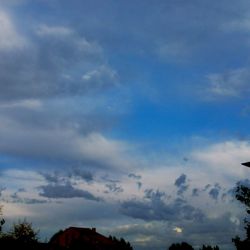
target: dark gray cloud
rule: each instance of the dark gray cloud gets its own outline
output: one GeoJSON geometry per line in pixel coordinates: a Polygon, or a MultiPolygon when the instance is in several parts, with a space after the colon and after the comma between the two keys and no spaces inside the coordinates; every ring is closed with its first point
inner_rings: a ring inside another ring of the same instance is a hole
{"type": "MultiPolygon", "coordinates": [[[[211,184],[209,187],[210,188],[203,191],[208,191],[209,196],[214,200],[216,200],[217,201],[220,195],[222,189],[220,185],[217,183],[212,186],[211,184]]],[[[207,186],[208,188],[208,185],[207,186]]]]}
{"type": "Polygon", "coordinates": [[[44,178],[47,182],[48,184],[53,185],[66,185],[70,183],[72,184],[76,182],[78,180],[82,180],[88,183],[94,182],[93,181],[93,174],[90,172],[86,170],[78,168],[74,168],[70,169],[67,169],[59,171],[57,170],[50,172],[42,172],[40,173],[44,178]]]}
{"type": "Polygon", "coordinates": [[[211,184],[207,184],[203,189],[203,191],[207,191],[212,185],[211,184]]]}
{"type": "Polygon", "coordinates": [[[184,192],[188,190],[189,186],[190,185],[182,185],[184,186],[180,186],[177,192],[178,195],[182,195],[184,192]]]}
{"type": "Polygon", "coordinates": [[[82,169],[78,168],[73,168],[71,172],[69,172],[69,177],[72,177],[79,178],[89,183],[94,181],[94,176],[92,172],[82,169]]]}
{"type": "Polygon", "coordinates": [[[32,198],[34,199],[28,198],[24,198],[22,199],[21,200],[20,198],[19,203],[32,204],[41,204],[48,203],[49,201],[41,199],[36,199],[32,198]]]}
{"type": "Polygon", "coordinates": [[[58,172],[48,173],[50,172],[45,172],[41,173],[41,174],[45,179],[48,183],[55,184],[59,183],[60,181],[61,183],[61,179],[58,172]]]}
{"type": "Polygon", "coordinates": [[[209,192],[210,197],[215,200],[219,200],[218,199],[220,193],[220,190],[217,188],[212,188],[209,192]]]}
{"type": "Polygon", "coordinates": [[[105,185],[106,187],[107,189],[108,187],[108,191],[104,191],[107,193],[111,192],[114,193],[121,193],[125,190],[121,187],[123,186],[117,185],[117,183],[109,183],[105,185]]]}
{"type": "Polygon", "coordinates": [[[179,187],[184,184],[186,183],[187,177],[185,174],[183,174],[177,178],[175,182],[175,184],[178,188],[179,187]]]}
{"type": "Polygon", "coordinates": [[[219,199],[224,202],[230,200],[231,202],[234,197],[234,188],[228,188],[230,189],[222,188],[220,184],[217,183],[213,185],[212,184],[208,184],[203,188],[193,188],[192,191],[192,195],[193,197],[197,197],[201,195],[208,194],[210,198],[211,198],[216,201],[220,200],[219,199]]]}
{"type": "Polygon", "coordinates": [[[140,190],[142,186],[142,182],[139,182],[138,180],[137,185],[139,190],[140,190]]]}
{"type": "Polygon", "coordinates": [[[180,175],[177,179],[176,178],[175,185],[178,189],[177,194],[180,195],[181,195],[188,189],[189,185],[187,185],[187,176],[184,174],[180,175]]]}
{"type": "Polygon", "coordinates": [[[201,191],[197,188],[194,188],[192,191],[192,196],[199,196],[200,192],[201,191]]]}
{"type": "Polygon", "coordinates": [[[157,199],[161,199],[165,197],[166,197],[166,193],[164,192],[162,192],[158,190],[155,191],[154,189],[146,189],[144,192],[145,196],[143,196],[147,199],[151,199],[152,200],[157,199]]]}
{"type": "Polygon", "coordinates": [[[20,193],[24,193],[28,191],[24,188],[19,188],[18,191],[20,193]]]}
{"type": "Polygon", "coordinates": [[[9,200],[7,200],[7,202],[14,203],[31,204],[29,205],[34,204],[44,204],[49,202],[48,200],[44,199],[27,198],[21,197],[16,193],[15,193],[11,195],[11,199],[9,200]]]}
{"type": "Polygon", "coordinates": [[[187,203],[184,199],[176,199],[167,203],[164,201],[165,193],[158,191],[154,191],[150,189],[145,191],[145,200],[135,200],[135,199],[122,202],[121,207],[121,212],[124,214],[133,218],[142,219],[146,221],[156,220],[157,221],[165,221],[186,220],[196,220],[198,221],[203,219],[203,213],[197,208],[195,208],[187,203]]]}
{"type": "Polygon", "coordinates": [[[102,180],[110,183],[120,183],[121,181],[120,180],[111,178],[107,175],[106,175],[102,177],[102,180]]]}
{"type": "Polygon", "coordinates": [[[62,198],[83,198],[88,200],[97,201],[101,201],[101,198],[95,196],[89,192],[85,190],[75,188],[70,184],[66,184],[64,185],[52,185],[40,186],[39,189],[41,190],[40,195],[44,197],[57,199],[62,198]]]}
{"type": "Polygon", "coordinates": [[[140,190],[142,186],[143,183],[140,181],[142,178],[142,176],[140,175],[138,175],[134,173],[129,173],[128,176],[130,178],[136,180],[136,184],[138,188],[138,190],[140,190]]]}
{"type": "Polygon", "coordinates": [[[139,180],[141,179],[141,175],[137,175],[133,173],[129,173],[128,176],[129,177],[134,179],[139,180]]]}

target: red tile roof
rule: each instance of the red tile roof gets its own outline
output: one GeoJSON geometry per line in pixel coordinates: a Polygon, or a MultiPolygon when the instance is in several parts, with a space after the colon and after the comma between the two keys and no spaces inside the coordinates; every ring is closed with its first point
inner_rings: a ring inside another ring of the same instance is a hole
{"type": "Polygon", "coordinates": [[[54,235],[51,239],[50,244],[59,246],[64,248],[68,248],[75,244],[86,245],[90,245],[96,249],[103,249],[115,247],[115,244],[112,239],[106,237],[96,232],[95,228],[89,229],[91,228],[85,228],[71,227],[54,235]]]}

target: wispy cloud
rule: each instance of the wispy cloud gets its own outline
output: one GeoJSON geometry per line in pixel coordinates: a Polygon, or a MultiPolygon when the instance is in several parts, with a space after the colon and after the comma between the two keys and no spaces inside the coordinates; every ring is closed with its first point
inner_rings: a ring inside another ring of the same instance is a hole
{"type": "Polygon", "coordinates": [[[7,53],[13,50],[25,48],[23,47],[27,45],[27,39],[26,41],[25,37],[20,34],[19,33],[15,27],[11,18],[5,11],[1,10],[0,13],[0,49],[1,53],[7,53]]]}
{"type": "Polygon", "coordinates": [[[213,95],[213,96],[218,98],[223,97],[239,97],[246,96],[250,93],[250,88],[249,84],[250,76],[249,69],[247,68],[242,68],[238,69],[230,70],[228,71],[223,73],[209,74],[207,78],[209,82],[208,92],[213,95]]]}
{"type": "MultiPolygon", "coordinates": [[[[67,27],[61,26],[49,26],[45,24],[42,25],[41,25],[36,29],[36,33],[40,36],[55,36],[56,39],[58,39],[58,37],[65,37],[72,36],[74,35],[74,31],[71,29],[67,27]]],[[[86,42],[87,44],[87,41],[86,42]]]]}

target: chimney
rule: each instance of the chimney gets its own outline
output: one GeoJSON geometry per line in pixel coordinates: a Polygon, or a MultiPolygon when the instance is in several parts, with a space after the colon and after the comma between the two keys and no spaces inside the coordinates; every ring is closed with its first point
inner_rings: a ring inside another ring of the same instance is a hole
{"type": "Polygon", "coordinates": [[[92,231],[95,232],[96,232],[96,228],[92,228],[92,231]]]}

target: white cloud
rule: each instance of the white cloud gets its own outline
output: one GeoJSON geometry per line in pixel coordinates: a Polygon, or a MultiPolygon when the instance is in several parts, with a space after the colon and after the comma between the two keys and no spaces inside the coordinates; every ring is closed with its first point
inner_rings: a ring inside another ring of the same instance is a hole
{"type": "Polygon", "coordinates": [[[34,189],[34,187],[44,184],[45,184],[44,180],[41,175],[40,176],[37,172],[30,170],[12,169],[9,169],[2,171],[0,178],[1,182],[1,186],[5,187],[9,187],[7,191],[11,191],[13,192],[19,189],[20,188],[24,188],[25,190],[29,190],[29,196],[33,197],[32,196],[37,193],[34,189]]]}
{"type": "Polygon", "coordinates": [[[99,133],[91,132],[82,136],[75,128],[56,127],[52,128],[31,128],[27,129],[26,125],[21,125],[16,121],[5,117],[1,117],[0,132],[1,139],[0,148],[1,153],[7,154],[16,157],[27,157],[35,159],[38,158],[46,160],[55,160],[63,162],[81,162],[86,165],[99,168],[109,168],[124,171],[130,169],[133,165],[127,154],[129,147],[125,142],[109,139],[99,133]]]}
{"type": "Polygon", "coordinates": [[[174,227],[173,230],[174,231],[177,233],[182,233],[183,231],[183,229],[179,227],[174,227]]]}
{"type": "Polygon", "coordinates": [[[11,18],[6,12],[2,11],[0,11],[0,50],[4,50],[19,49],[23,47],[26,43],[27,42],[26,39],[19,34],[18,33],[12,20],[11,19],[11,18]]]}
{"type": "Polygon", "coordinates": [[[95,133],[91,133],[83,140],[79,138],[79,139],[80,140],[76,139],[76,144],[79,148],[80,152],[81,152],[94,161],[96,160],[99,161],[101,166],[103,160],[104,165],[107,164],[107,167],[109,165],[114,168],[125,168],[122,170],[128,170],[129,168],[129,162],[126,163],[124,157],[123,153],[127,152],[128,147],[125,143],[113,140],[108,139],[101,135],[102,134],[95,133]]]}
{"type": "Polygon", "coordinates": [[[26,207],[24,206],[20,206],[20,204],[15,204],[6,202],[3,202],[3,210],[4,218],[9,222],[8,220],[13,218],[18,219],[27,217],[32,216],[33,212],[26,207]]]}
{"type": "Polygon", "coordinates": [[[191,156],[194,160],[199,162],[200,166],[203,170],[208,172],[212,170],[211,175],[215,177],[219,176],[229,177],[237,179],[246,177],[250,173],[247,168],[241,166],[240,164],[243,162],[249,161],[250,153],[250,145],[248,142],[240,141],[224,141],[226,142],[216,143],[205,148],[198,150],[194,150],[191,154],[191,156]]]}

